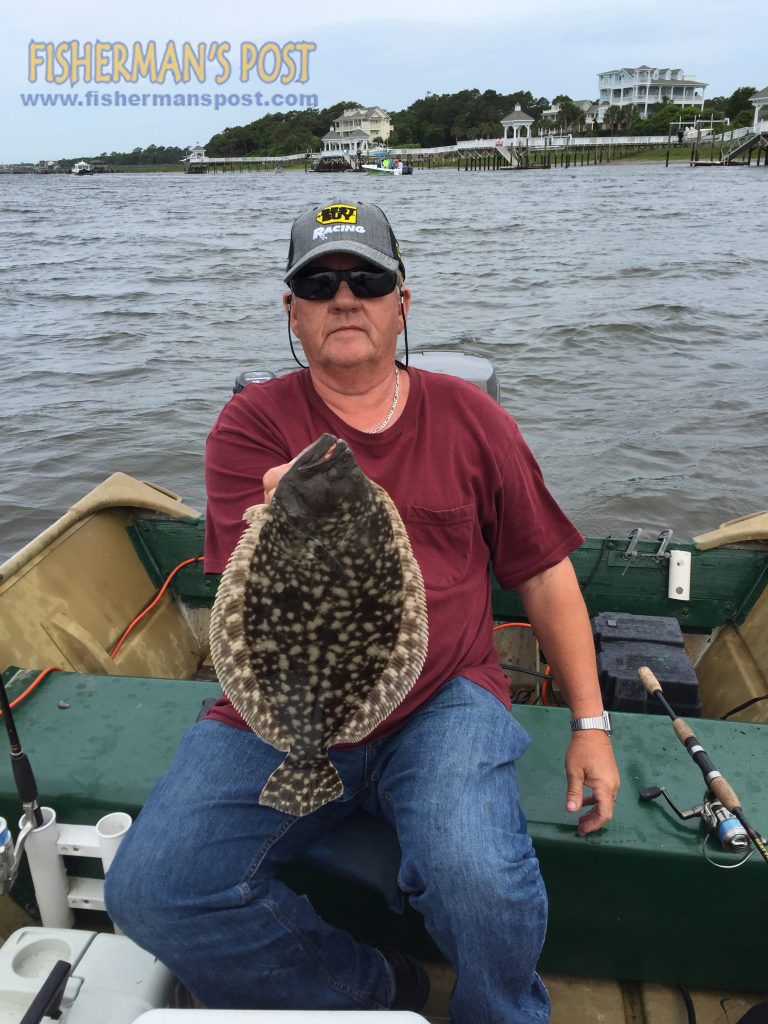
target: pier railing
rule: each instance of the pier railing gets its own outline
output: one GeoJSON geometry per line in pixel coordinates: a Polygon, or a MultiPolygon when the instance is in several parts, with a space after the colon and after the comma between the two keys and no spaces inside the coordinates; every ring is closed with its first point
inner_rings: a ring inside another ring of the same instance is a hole
{"type": "MultiPolygon", "coordinates": [[[[603,146],[607,147],[627,145],[650,145],[656,146],[668,143],[668,136],[562,136],[542,136],[514,139],[478,139],[459,142],[452,147],[444,147],[441,151],[507,147],[517,149],[541,150],[603,146]]],[[[423,149],[418,152],[428,152],[423,149]]]]}
{"type": "MultiPolygon", "coordinates": [[[[253,156],[231,157],[183,157],[181,163],[194,166],[198,164],[205,165],[254,164],[259,163],[267,165],[272,165],[304,161],[307,157],[306,151],[301,153],[278,156],[253,156]]],[[[322,154],[310,154],[316,156],[322,154]]]]}
{"type": "Polygon", "coordinates": [[[718,142],[730,142],[739,140],[751,135],[758,134],[768,133],[768,121],[760,121],[756,125],[752,125],[738,129],[728,130],[718,133],[715,137],[718,142]]]}

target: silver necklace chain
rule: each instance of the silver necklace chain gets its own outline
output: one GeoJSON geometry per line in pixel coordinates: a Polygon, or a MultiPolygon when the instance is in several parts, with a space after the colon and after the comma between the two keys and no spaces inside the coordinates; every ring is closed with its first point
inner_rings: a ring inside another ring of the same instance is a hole
{"type": "Polygon", "coordinates": [[[384,420],[374,429],[365,431],[367,434],[375,434],[384,430],[390,421],[398,405],[400,380],[399,370],[397,366],[395,368],[395,381],[394,394],[392,404],[384,420]]]}

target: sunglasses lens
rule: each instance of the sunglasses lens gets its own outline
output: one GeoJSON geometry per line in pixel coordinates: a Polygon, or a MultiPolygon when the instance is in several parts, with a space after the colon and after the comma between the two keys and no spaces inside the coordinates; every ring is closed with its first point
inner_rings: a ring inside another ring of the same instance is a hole
{"type": "Polygon", "coordinates": [[[298,298],[320,301],[327,301],[335,295],[339,285],[339,273],[332,270],[316,270],[296,275],[291,282],[292,291],[298,298]]]}
{"type": "Polygon", "coordinates": [[[325,269],[311,270],[298,274],[292,279],[291,286],[293,292],[298,298],[320,301],[327,301],[335,295],[342,280],[346,280],[355,296],[359,298],[371,298],[383,296],[393,291],[397,283],[397,275],[392,271],[363,268],[342,271],[325,269]]]}
{"type": "Polygon", "coordinates": [[[359,298],[365,298],[380,297],[390,293],[395,288],[397,281],[396,275],[393,271],[381,270],[361,270],[349,270],[347,279],[354,295],[359,298]]]}

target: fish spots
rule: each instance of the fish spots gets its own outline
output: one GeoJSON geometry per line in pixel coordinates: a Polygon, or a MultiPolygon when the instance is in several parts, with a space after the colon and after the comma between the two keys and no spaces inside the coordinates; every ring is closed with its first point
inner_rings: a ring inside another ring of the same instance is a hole
{"type": "Polygon", "coordinates": [[[292,815],[305,814],[341,794],[340,782],[325,753],[332,744],[360,742],[400,704],[422,671],[427,645],[427,621],[423,582],[400,517],[387,494],[363,475],[345,443],[323,437],[297,460],[282,479],[271,504],[248,510],[248,526],[224,573],[212,615],[211,644],[214,663],[223,688],[250,727],[267,742],[289,755],[264,788],[260,801],[292,815]]]}

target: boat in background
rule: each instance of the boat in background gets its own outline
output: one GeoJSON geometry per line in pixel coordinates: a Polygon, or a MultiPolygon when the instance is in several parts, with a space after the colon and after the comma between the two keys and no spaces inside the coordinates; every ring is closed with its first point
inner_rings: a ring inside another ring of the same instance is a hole
{"type": "Polygon", "coordinates": [[[86,176],[95,174],[95,171],[92,165],[85,161],[81,160],[76,162],[71,169],[71,174],[78,176],[86,176]]]}
{"type": "MultiPolygon", "coordinates": [[[[28,874],[20,874],[11,896],[1,897],[0,1007],[12,982],[27,992],[94,927],[91,908],[99,909],[99,887],[71,856],[80,843],[107,864],[94,837],[106,816],[136,816],[155,781],[168,768],[179,740],[207,703],[222,693],[209,659],[208,626],[219,577],[203,574],[204,517],[166,489],[115,472],[0,568],[0,662],[22,742],[36,776],[42,803],[53,810],[45,824],[58,827],[59,889],[63,912],[75,914],[75,928],[54,924],[58,935],[37,930],[25,912],[41,902],[28,874]]],[[[684,808],[701,802],[703,782],[662,714],[614,711],[614,743],[623,781],[612,823],[587,839],[578,839],[564,805],[562,758],[569,733],[569,711],[561,705],[556,683],[542,677],[542,657],[516,594],[493,584],[492,601],[500,659],[509,675],[515,715],[534,740],[519,766],[521,799],[550,897],[550,924],[540,967],[553,1001],[552,1024],[628,1023],[665,1024],[686,1019],[681,986],[687,986],[700,1024],[736,1023],[768,994],[764,956],[756,938],[764,924],[766,866],[758,855],[725,874],[709,861],[735,866],[740,857],[701,847],[706,833],[697,817],[681,822],[657,801],[639,802],[639,790],[661,785],[684,808]]],[[[591,616],[610,630],[640,629],[643,645],[625,649],[632,673],[640,656],[662,678],[671,658],[670,624],[682,633],[675,660],[688,657],[701,703],[688,702],[700,741],[740,794],[748,819],[768,830],[768,779],[764,770],[768,730],[768,512],[733,521],[693,540],[642,539],[639,532],[588,539],[571,557],[591,616]]],[[[425,962],[434,988],[424,1016],[445,1022],[453,976],[396,884],[400,852],[394,832],[382,822],[362,812],[280,873],[297,891],[308,894],[321,916],[373,944],[395,946],[425,962]]],[[[120,942],[113,953],[120,966],[106,973],[104,952],[95,985],[110,977],[125,987],[132,968],[156,992],[154,1006],[176,1005],[172,981],[122,936],[104,936],[120,942]]],[[[412,364],[459,374],[490,391],[496,379],[487,361],[451,352],[411,356],[412,364]]],[[[20,805],[7,759],[0,757],[0,812],[15,827],[20,805]]],[[[139,1016],[117,1015],[105,1001],[98,1024],[127,1023],[139,1016]]],[[[270,375],[252,373],[244,386],[255,387],[270,375]]],[[[620,708],[636,698],[615,692],[620,708]]],[[[311,1011],[290,1019],[315,1021],[311,1011]]]]}
{"type": "Polygon", "coordinates": [[[410,164],[406,164],[398,158],[375,155],[375,163],[365,163],[361,164],[361,169],[374,176],[403,176],[413,174],[413,166],[410,164]]]}

